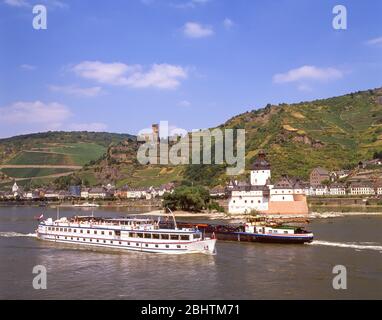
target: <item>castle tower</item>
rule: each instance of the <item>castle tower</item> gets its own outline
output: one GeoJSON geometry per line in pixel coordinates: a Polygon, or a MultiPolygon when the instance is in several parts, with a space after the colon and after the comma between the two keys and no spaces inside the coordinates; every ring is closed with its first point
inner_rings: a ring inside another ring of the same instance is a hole
{"type": "Polygon", "coordinates": [[[258,153],[258,157],[252,165],[251,170],[251,175],[250,179],[251,185],[256,186],[263,186],[267,184],[268,179],[272,178],[271,177],[271,167],[269,163],[266,159],[266,153],[262,150],[258,153]]]}
{"type": "Polygon", "coordinates": [[[157,124],[152,124],[152,134],[153,142],[159,142],[160,139],[159,134],[159,125],[157,124]]]}

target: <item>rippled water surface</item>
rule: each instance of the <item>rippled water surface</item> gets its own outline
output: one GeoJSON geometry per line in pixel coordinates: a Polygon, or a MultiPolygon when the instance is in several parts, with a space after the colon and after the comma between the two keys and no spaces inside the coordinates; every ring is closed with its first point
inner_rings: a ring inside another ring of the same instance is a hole
{"type": "MultiPolygon", "coordinates": [[[[316,239],[311,245],[286,245],[251,243],[217,242],[217,255],[213,256],[200,254],[182,255],[165,255],[129,252],[121,253],[79,249],[37,240],[33,235],[37,224],[33,217],[44,211],[45,217],[55,217],[57,211],[53,209],[13,208],[0,208],[0,298],[5,299],[189,299],[290,299],[301,298],[305,299],[382,298],[382,216],[362,216],[315,220],[308,227],[314,231],[316,239]],[[348,275],[347,290],[338,291],[332,288],[332,268],[338,264],[346,266],[348,275]],[[35,265],[45,265],[48,271],[47,290],[34,290],[32,286],[33,275],[32,270],[35,265]]],[[[121,216],[122,212],[96,210],[94,215],[121,216]]],[[[70,209],[62,210],[60,214],[70,216],[79,212],[70,209]]]]}

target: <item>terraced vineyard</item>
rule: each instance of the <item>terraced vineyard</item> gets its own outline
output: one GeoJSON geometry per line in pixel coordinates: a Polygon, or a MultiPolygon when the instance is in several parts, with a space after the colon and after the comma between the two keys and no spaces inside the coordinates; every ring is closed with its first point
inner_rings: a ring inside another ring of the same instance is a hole
{"type": "MultiPolygon", "coordinates": [[[[354,166],[358,161],[372,158],[374,152],[382,150],[382,89],[369,90],[321,100],[291,104],[269,105],[265,108],[244,113],[232,118],[219,128],[244,128],[246,132],[246,157],[247,169],[260,149],[265,149],[273,168],[272,174],[276,178],[283,174],[297,176],[307,179],[312,168],[319,166],[332,170],[340,169],[354,166]]],[[[227,179],[221,167],[217,166],[189,166],[185,171],[186,179],[205,184],[224,184],[227,179]]]]}
{"type": "Polygon", "coordinates": [[[40,181],[49,181],[60,176],[72,174],[74,170],[79,170],[86,164],[102,157],[111,143],[121,141],[131,135],[123,135],[103,133],[83,133],[85,132],[68,133],[64,132],[60,133],[54,132],[50,134],[41,134],[29,135],[0,140],[0,171],[11,179],[22,180],[34,179],[40,181]]]}

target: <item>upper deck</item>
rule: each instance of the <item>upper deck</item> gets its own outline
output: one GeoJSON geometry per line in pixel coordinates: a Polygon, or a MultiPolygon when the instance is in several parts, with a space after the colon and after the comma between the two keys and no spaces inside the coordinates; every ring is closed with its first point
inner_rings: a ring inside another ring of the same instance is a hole
{"type": "Polygon", "coordinates": [[[192,233],[199,233],[200,231],[193,228],[171,229],[160,229],[158,221],[152,219],[142,218],[108,218],[88,216],[76,216],[69,218],[63,217],[57,220],[54,220],[50,218],[40,223],[40,225],[62,227],[73,227],[90,229],[109,230],[131,230],[145,232],[155,231],[156,232],[165,232],[167,233],[172,232],[189,234],[192,233]]]}

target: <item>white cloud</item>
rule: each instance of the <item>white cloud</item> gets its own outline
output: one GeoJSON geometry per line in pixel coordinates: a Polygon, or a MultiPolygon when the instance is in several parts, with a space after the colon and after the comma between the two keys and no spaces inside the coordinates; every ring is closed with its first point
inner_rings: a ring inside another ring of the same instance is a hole
{"type": "Polygon", "coordinates": [[[324,81],[338,79],[343,77],[343,72],[335,68],[321,68],[313,66],[306,65],[299,68],[293,69],[287,72],[274,75],[273,80],[274,83],[285,83],[296,82],[306,80],[317,80],[324,81]]]}
{"type": "Polygon", "coordinates": [[[104,131],[107,129],[107,125],[103,123],[95,122],[93,123],[74,123],[69,125],[69,130],[76,131],[82,131],[99,132],[104,131]]]}
{"type": "MultiPolygon", "coordinates": [[[[39,3],[43,4],[51,8],[58,8],[62,9],[63,8],[67,8],[68,6],[67,4],[59,0],[40,0],[39,3]]],[[[23,0],[4,0],[4,3],[10,6],[22,8],[29,7],[30,7],[33,5],[29,2],[31,1],[23,0]]]]}
{"type": "Polygon", "coordinates": [[[187,107],[191,106],[191,102],[190,102],[187,100],[183,100],[179,102],[178,105],[182,107],[187,107]]]}
{"type": "Polygon", "coordinates": [[[98,61],[85,61],[78,64],[73,67],[73,71],[78,75],[84,78],[94,80],[101,83],[116,85],[122,85],[125,83],[126,79],[124,75],[129,71],[130,67],[125,64],[121,63],[105,63],[98,61]]]}
{"type": "Polygon", "coordinates": [[[187,78],[187,73],[182,67],[166,64],[154,64],[149,71],[145,72],[134,72],[127,80],[127,84],[132,87],[139,88],[155,87],[162,89],[170,89],[178,87],[180,83],[180,79],[184,79],[187,78]]]}
{"type": "Polygon", "coordinates": [[[371,39],[366,42],[366,44],[373,46],[382,46],[382,37],[378,37],[378,38],[371,39]]]}
{"type": "Polygon", "coordinates": [[[18,7],[26,7],[30,6],[28,2],[24,0],[4,0],[4,3],[11,6],[18,7]]]}
{"type": "Polygon", "coordinates": [[[33,65],[27,64],[23,64],[19,66],[21,67],[20,68],[24,70],[31,71],[35,70],[36,68],[37,70],[37,67],[33,65]]]}
{"type": "Polygon", "coordinates": [[[90,97],[94,97],[100,95],[102,92],[102,88],[98,86],[92,87],[86,87],[86,88],[74,86],[59,86],[51,85],[50,84],[49,89],[54,92],[60,92],[65,94],[79,96],[90,97]]]}
{"type": "Polygon", "coordinates": [[[193,38],[201,38],[208,37],[214,35],[214,32],[211,26],[204,26],[198,23],[194,22],[189,22],[185,24],[183,28],[183,32],[186,37],[193,38]]]}
{"type": "Polygon", "coordinates": [[[7,106],[0,108],[0,123],[13,124],[21,124],[26,125],[30,124],[34,125],[43,125],[48,128],[56,128],[60,126],[62,122],[71,116],[70,108],[56,102],[46,103],[39,101],[30,102],[20,101],[7,106]]]}
{"type": "Polygon", "coordinates": [[[121,86],[126,86],[134,88],[147,88],[152,87],[162,89],[173,89],[179,86],[181,80],[187,78],[187,72],[183,67],[169,64],[153,64],[147,71],[140,65],[129,65],[122,63],[105,63],[98,61],[85,61],[74,66],[72,70],[79,76],[88,79],[94,80],[100,83],[121,86]]]}
{"type": "Polygon", "coordinates": [[[223,22],[224,27],[227,29],[231,29],[234,25],[233,21],[231,19],[227,18],[225,18],[223,22]]]}

